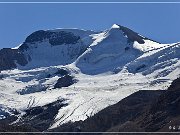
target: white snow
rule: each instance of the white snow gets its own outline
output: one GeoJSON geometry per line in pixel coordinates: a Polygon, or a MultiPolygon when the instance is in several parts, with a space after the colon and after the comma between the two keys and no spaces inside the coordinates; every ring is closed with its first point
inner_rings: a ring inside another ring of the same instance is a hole
{"type": "Polygon", "coordinates": [[[119,28],[121,27],[116,24],[113,24],[111,28],[119,28]]]}
{"type": "Polygon", "coordinates": [[[117,28],[115,24],[111,29],[100,33],[91,35],[83,38],[83,46],[80,42],[74,45],[65,45],[52,47],[46,42],[36,44],[37,48],[31,48],[29,54],[32,58],[32,60],[27,66],[12,70],[7,70],[0,73],[3,77],[0,81],[0,104],[4,106],[1,108],[14,108],[22,112],[26,109],[31,107],[40,106],[53,102],[60,98],[65,98],[68,105],[59,110],[59,112],[55,119],[54,124],[48,128],[53,128],[70,121],[85,120],[87,117],[92,116],[99,111],[108,106],[116,103],[135,92],[142,90],[165,90],[173,80],[180,76],[180,43],[172,44],[160,44],[146,39],[144,44],[140,44],[136,42],[132,43],[127,43],[127,37],[123,35],[122,31],[117,28]],[[67,68],[71,73],[78,81],[78,82],[68,87],[59,89],[53,89],[54,85],[60,76],[53,74],[60,68],[67,68]],[[88,48],[85,48],[83,53],[77,58],[77,55],[84,45],[88,48]],[[23,94],[18,94],[22,91],[26,92],[23,94]],[[52,77],[47,77],[50,73],[52,77]],[[125,50],[126,46],[130,49],[125,50]],[[64,55],[60,52],[65,51],[64,55]],[[42,88],[48,88],[44,91],[42,88]]]}
{"type": "Polygon", "coordinates": [[[136,41],[134,42],[133,47],[144,52],[150,51],[164,47],[168,46],[170,44],[162,44],[149,40],[144,40],[145,43],[144,44],[140,44],[136,41]]]}

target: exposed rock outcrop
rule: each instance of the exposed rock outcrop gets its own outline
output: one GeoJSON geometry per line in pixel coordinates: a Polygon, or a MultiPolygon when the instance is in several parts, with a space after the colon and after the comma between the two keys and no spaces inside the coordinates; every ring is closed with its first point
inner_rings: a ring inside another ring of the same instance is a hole
{"type": "Polygon", "coordinates": [[[14,124],[16,126],[29,125],[34,129],[41,131],[47,130],[54,121],[55,117],[58,113],[59,109],[60,109],[65,106],[67,106],[67,103],[64,103],[65,99],[61,99],[56,101],[43,106],[39,106],[31,108],[25,111],[26,113],[25,115],[21,117],[20,121],[14,124]]]}
{"type": "Polygon", "coordinates": [[[58,88],[67,87],[75,83],[77,81],[75,80],[74,80],[72,76],[68,75],[64,75],[64,76],[58,79],[56,84],[55,84],[54,88],[58,88]]]}
{"type": "Polygon", "coordinates": [[[54,74],[57,75],[61,75],[62,76],[70,74],[69,73],[67,70],[63,69],[58,69],[58,71],[54,74]]]}
{"type": "Polygon", "coordinates": [[[48,31],[41,30],[37,31],[33,33],[26,38],[25,43],[29,43],[42,42],[44,40],[49,40],[49,43],[52,45],[70,44],[76,44],[80,38],[81,37],[77,36],[70,32],[62,31],[57,32],[49,31],[48,31]]]}
{"type": "Polygon", "coordinates": [[[4,48],[5,49],[1,49],[0,52],[0,71],[2,70],[6,70],[14,68],[18,67],[17,66],[16,64],[18,64],[22,66],[24,66],[29,62],[26,59],[25,55],[20,51],[18,49],[4,48]]]}
{"type": "Polygon", "coordinates": [[[158,41],[155,41],[146,37],[144,37],[135,32],[128,28],[120,25],[117,25],[121,28],[119,29],[123,31],[125,35],[127,35],[129,42],[133,42],[136,41],[140,44],[144,44],[144,42],[145,44],[144,39],[150,40],[156,42],[158,41]]]}
{"type": "Polygon", "coordinates": [[[133,42],[136,41],[141,44],[144,44],[145,43],[143,39],[145,38],[141,36],[137,33],[133,31],[126,27],[122,26],[120,26],[120,29],[124,32],[125,36],[126,34],[129,40],[129,42],[133,42]]]}

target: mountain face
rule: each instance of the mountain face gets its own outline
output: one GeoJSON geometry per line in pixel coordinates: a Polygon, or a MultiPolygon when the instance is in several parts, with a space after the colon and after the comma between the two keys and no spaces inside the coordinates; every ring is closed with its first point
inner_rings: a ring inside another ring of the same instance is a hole
{"type": "MultiPolygon", "coordinates": [[[[90,117],[98,120],[97,124],[104,118],[105,114],[102,113],[103,117],[99,116],[98,112],[101,114],[101,110],[116,103],[121,103],[120,107],[112,109],[112,112],[107,111],[112,120],[107,116],[108,121],[114,126],[119,123],[131,126],[126,123],[131,118],[136,119],[132,115],[137,116],[137,120],[129,123],[133,125],[137,121],[144,118],[145,116],[140,117],[137,111],[150,110],[147,106],[151,106],[152,102],[170,86],[171,82],[180,76],[180,43],[166,44],[162,44],[147,38],[121,25],[114,24],[111,28],[100,32],[76,29],[68,29],[40,30],[35,32],[28,36],[22,44],[15,48],[8,48],[0,50],[0,118],[0,122],[4,122],[16,126],[25,124],[33,126],[29,130],[36,130],[40,131],[57,129],[63,131],[68,128],[60,128],[70,122],[80,124],[76,121],[87,120],[87,128],[92,122],[88,123],[90,117]],[[140,95],[135,93],[141,90],[140,95]],[[120,118],[121,114],[124,118],[120,118]],[[119,118],[115,120],[118,116],[119,118]]],[[[109,125],[100,126],[95,124],[98,127],[104,131],[114,128],[109,125]]],[[[151,126],[147,127],[137,129],[148,131],[151,126]]],[[[163,107],[158,101],[159,108],[163,107]]],[[[148,123],[150,118],[147,118],[147,121],[142,121],[148,123]]],[[[75,125],[72,124],[73,130],[75,125]]],[[[84,131],[87,129],[85,125],[84,131]]],[[[94,129],[93,125],[90,129],[94,129]]],[[[167,116],[170,116],[168,111],[167,116]]]]}
{"type": "Polygon", "coordinates": [[[27,59],[26,59],[24,54],[21,51],[13,49],[7,48],[3,48],[5,49],[1,49],[0,52],[0,71],[3,70],[5,70],[14,68],[18,67],[15,65],[18,64],[24,66],[27,64],[27,59]]]}
{"type": "Polygon", "coordinates": [[[164,132],[168,132],[179,131],[179,124],[180,112],[179,108],[180,102],[180,78],[176,79],[166,91],[158,90],[160,91],[140,91],[136,92],[117,103],[102,110],[93,116],[89,118],[84,121],[80,121],[73,123],[70,122],[63,125],[52,130],[52,131],[56,131],[67,132],[67,131],[74,132],[76,131],[81,132],[157,132],[155,131],[164,132]]]}
{"type": "Polygon", "coordinates": [[[56,30],[46,30],[48,31],[40,30],[35,32],[28,36],[25,40],[20,46],[15,48],[16,49],[7,48],[0,50],[1,61],[0,62],[1,67],[0,70],[15,69],[13,68],[24,69],[30,69],[40,67],[49,66],[60,65],[64,65],[72,63],[75,59],[85,51],[88,46],[92,41],[92,39],[89,35],[94,33],[96,32],[76,29],[60,29],[56,30]]]}

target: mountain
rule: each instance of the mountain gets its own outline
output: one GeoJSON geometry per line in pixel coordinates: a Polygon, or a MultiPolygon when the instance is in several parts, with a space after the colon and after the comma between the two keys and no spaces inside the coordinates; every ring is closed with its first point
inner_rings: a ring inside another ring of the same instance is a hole
{"type": "Polygon", "coordinates": [[[80,121],[73,123],[70,122],[52,130],[52,131],[56,131],[67,132],[67,131],[74,132],[78,131],[79,132],[158,132],[168,132],[179,131],[179,124],[180,112],[179,108],[180,102],[180,78],[176,79],[166,91],[139,91],[123,99],[119,102],[102,110],[93,116],[89,118],[84,121],[80,121]]]}
{"type": "MultiPolygon", "coordinates": [[[[80,121],[92,117],[105,108],[119,102],[128,103],[122,112],[129,112],[128,116],[136,114],[136,109],[141,110],[147,104],[151,104],[150,100],[154,100],[162,92],[170,86],[171,82],[180,76],[180,43],[166,44],[162,44],[145,37],[121,25],[114,24],[111,28],[100,32],[96,32],[87,30],[71,29],[40,30],[33,33],[28,36],[23,43],[15,48],[0,49],[0,79],[0,122],[4,122],[16,126],[26,124],[32,126],[31,130],[45,131],[58,128],[67,123],[80,121]],[[140,97],[135,94],[141,90],[143,94],[140,97]],[[137,106],[132,103],[137,99],[139,101],[137,106]],[[132,95],[132,99],[125,98],[132,95]],[[129,109],[128,106],[130,106],[135,109],[129,109]]],[[[119,119],[123,122],[130,119],[119,119]]],[[[110,126],[102,128],[108,130],[110,126]]],[[[119,111],[117,115],[122,114],[119,111]]]]}
{"type": "Polygon", "coordinates": [[[118,69],[124,67],[132,61],[136,60],[138,57],[142,56],[145,52],[152,51],[159,48],[167,46],[150,40],[140,35],[125,27],[114,24],[110,29],[99,34],[98,35],[95,40],[90,46],[83,54],[84,55],[80,56],[76,62],[76,66],[81,69],[82,72],[88,74],[97,74],[118,69]]]}
{"type": "Polygon", "coordinates": [[[45,30],[47,31],[41,30],[37,31],[28,36],[23,43],[19,46],[13,49],[7,48],[0,50],[1,59],[0,64],[3,70],[16,68],[23,69],[28,69],[46,66],[63,65],[65,65],[71,63],[80,55],[85,51],[89,44],[91,44],[92,40],[90,36],[89,35],[94,33],[96,32],[76,29],[57,29],[55,30],[45,30]]]}

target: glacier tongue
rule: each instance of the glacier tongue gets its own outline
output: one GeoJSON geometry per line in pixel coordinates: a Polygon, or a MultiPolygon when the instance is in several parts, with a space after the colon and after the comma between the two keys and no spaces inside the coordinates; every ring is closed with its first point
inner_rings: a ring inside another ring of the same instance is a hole
{"type": "MultiPolygon", "coordinates": [[[[19,64],[17,69],[1,71],[0,76],[0,103],[2,108],[15,108],[23,115],[26,110],[33,107],[42,106],[56,101],[60,99],[64,99],[64,102],[69,105],[60,108],[52,124],[49,128],[54,128],[70,121],[74,122],[75,121],[84,120],[106,107],[115,103],[135,92],[141,90],[165,90],[173,80],[180,76],[180,43],[172,44],[161,44],[146,38],[122,26],[114,24],[110,29],[98,33],[74,29],[72,30],[68,29],[67,32],[73,32],[81,37],[76,44],[64,44],[52,46],[47,39],[38,42],[28,43],[28,49],[23,51],[26,56],[31,58],[26,66],[20,66],[19,64]],[[74,77],[74,79],[78,81],[68,87],[54,88],[54,86],[63,75],[59,71],[63,69],[70,76],[74,77]]],[[[52,32],[62,31],[62,29],[57,30],[52,30],[52,32]]],[[[33,37],[32,40],[39,40],[39,38],[37,39],[33,37]]]]}

